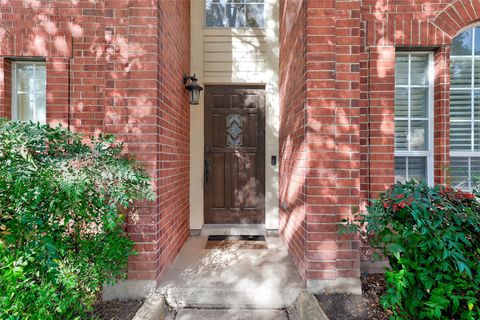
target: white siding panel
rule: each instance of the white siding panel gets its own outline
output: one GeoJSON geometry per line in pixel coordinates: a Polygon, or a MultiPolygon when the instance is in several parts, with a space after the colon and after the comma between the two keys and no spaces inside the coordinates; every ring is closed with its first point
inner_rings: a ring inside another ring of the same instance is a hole
{"type": "Polygon", "coordinates": [[[245,42],[235,41],[226,42],[204,42],[204,52],[231,52],[235,51],[238,52],[255,52],[266,53],[266,46],[264,42],[258,43],[245,42]]]}
{"type": "Polygon", "coordinates": [[[261,62],[265,62],[265,53],[257,52],[246,51],[244,52],[204,52],[204,62],[228,62],[238,61],[261,62]]]}
{"type": "Polygon", "coordinates": [[[244,74],[252,72],[259,73],[264,73],[266,70],[266,40],[264,35],[204,35],[203,40],[203,70],[205,79],[212,77],[218,78],[224,77],[237,78],[244,74]]]}
{"type": "Polygon", "coordinates": [[[243,61],[239,62],[204,62],[204,71],[207,72],[233,72],[231,71],[238,72],[263,72],[266,70],[266,66],[265,62],[252,62],[243,61]]]}
{"type": "Polygon", "coordinates": [[[248,43],[252,45],[257,46],[261,43],[265,43],[265,36],[238,35],[204,35],[204,43],[248,43]]]}

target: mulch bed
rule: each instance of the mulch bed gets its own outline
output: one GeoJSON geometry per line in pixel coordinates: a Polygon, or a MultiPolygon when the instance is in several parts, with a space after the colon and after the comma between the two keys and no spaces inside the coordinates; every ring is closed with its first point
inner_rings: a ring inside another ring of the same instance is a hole
{"type": "Polygon", "coordinates": [[[383,310],[382,306],[380,304],[380,299],[385,290],[385,281],[382,274],[370,274],[361,276],[362,288],[362,295],[336,294],[325,294],[317,295],[317,299],[330,320],[384,320],[389,319],[390,314],[383,310]]]}
{"type": "Polygon", "coordinates": [[[92,319],[107,320],[131,320],[135,315],[142,305],[145,299],[131,299],[120,301],[121,300],[107,301],[99,301],[94,304],[94,310],[91,315],[90,315],[92,319]]]}

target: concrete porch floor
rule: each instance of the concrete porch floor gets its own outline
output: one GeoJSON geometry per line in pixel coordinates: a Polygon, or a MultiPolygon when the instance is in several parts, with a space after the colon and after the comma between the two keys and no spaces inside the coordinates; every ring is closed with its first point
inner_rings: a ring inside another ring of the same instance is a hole
{"type": "Polygon", "coordinates": [[[166,296],[169,304],[174,307],[247,308],[284,308],[290,306],[304,286],[303,282],[295,267],[291,261],[286,248],[278,237],[267,237],[268,249],[239,249],[234,247],[218,249],[204,249],[208,237],[200,236],[192,236],[188,240],[171,266],[167,269],[166,274],[156,290],[166,296]]]}

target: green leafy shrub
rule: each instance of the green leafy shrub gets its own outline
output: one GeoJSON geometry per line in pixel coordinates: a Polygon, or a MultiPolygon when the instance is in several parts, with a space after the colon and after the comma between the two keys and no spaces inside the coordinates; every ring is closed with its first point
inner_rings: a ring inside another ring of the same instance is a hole
{"type": "Polygon", "coordinates": [[[124,231],[124,214],[136,199],[153,199],[148,175],[130,158],[121,155],[122,145],[115,142],[112,136],[93,137],[90,144],[83,144],[80,136],[61,129],[32,123],[7,121],[1,118],[0,123],[0,319],[76,319],[84,316],[104,283],[111,283],[125,274],[128,257],[133,254],[133,244],[124,231]]]}
{"type": "Polygon", "coordinates": [[[391,267],[385,274],[387,289],[382,299],[382,305],[393,312],[393,319],[480,319],[480,204],[476,196],[447,186],[430,187],[421,183],[410,182],[403,184],[396,184],[368,207],[367,213],[358,215],[356,219],[347,223],[351,232],[360,230],[372,247],[380,248],[388,259],[391,267]]]}

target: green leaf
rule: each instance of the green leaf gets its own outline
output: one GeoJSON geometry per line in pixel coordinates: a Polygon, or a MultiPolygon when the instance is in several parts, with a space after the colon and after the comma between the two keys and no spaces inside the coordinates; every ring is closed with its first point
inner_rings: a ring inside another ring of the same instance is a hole
{"type": "Polygon", "coordinates": [[[399,259],[401,253],[405,251],[404,247],[401,244],[397,243],[389,243],[391,244],[387,244],[387,250],[392,254],[399,259]]]}
{"type": "Polygon", "coordinates": [[[468,306],[469,311],[472,311],[474,307],[474,303],[470,302],[469,301],[468,306]]]}

